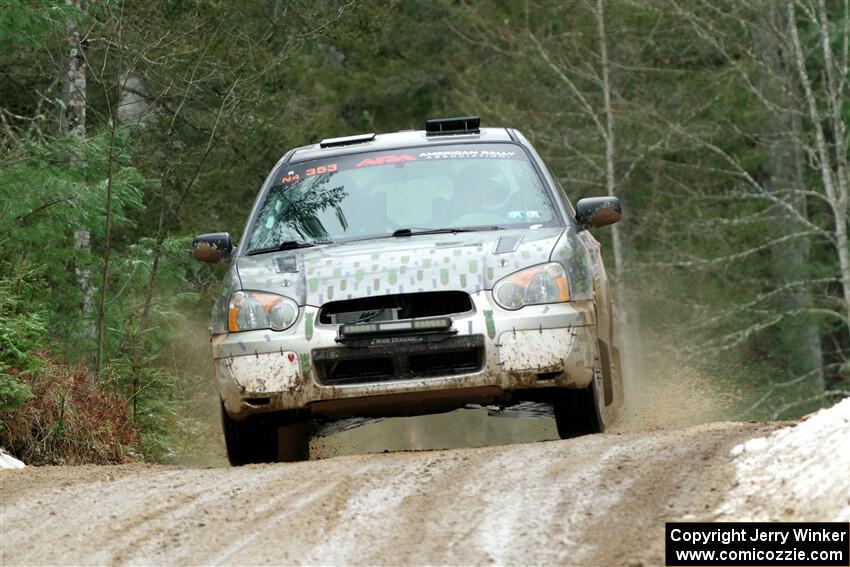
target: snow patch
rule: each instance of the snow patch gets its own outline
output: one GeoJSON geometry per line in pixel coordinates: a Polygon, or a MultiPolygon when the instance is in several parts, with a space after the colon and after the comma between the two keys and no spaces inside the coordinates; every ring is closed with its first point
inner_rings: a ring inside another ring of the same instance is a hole
{"type": "Polygon", "coordinates": [[[717,520],[758,521],[850,521],[850,398],[846,398],[831,408],[823,409],[797,425],[781,429],[766,437],[751,439],[733,448],[731,452],[736,469],[737,482],[724,501],[715,511],[717,520]]]}
{"type": "Polygon", "coordinates": [[[0,448],[0,469],[17,469],[24,468],[25,464],[11,455],[2,448],[0,448]]]}

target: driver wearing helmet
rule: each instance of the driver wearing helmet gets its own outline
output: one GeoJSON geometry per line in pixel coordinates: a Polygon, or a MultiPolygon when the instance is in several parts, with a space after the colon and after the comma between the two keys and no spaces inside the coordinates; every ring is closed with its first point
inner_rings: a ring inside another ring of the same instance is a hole
{"type": "Polygon", "coordinates": [[[451,196],[447,199],[435,199],[432,203],[432,225],[443,227],[452,227],[464,225],[486,224],[506,219],[504,208],[510,196],[509,188],[505,182],[497,178],[499,171],[483,161],[469,165],[460,170],[456,178],[451,196]]]}

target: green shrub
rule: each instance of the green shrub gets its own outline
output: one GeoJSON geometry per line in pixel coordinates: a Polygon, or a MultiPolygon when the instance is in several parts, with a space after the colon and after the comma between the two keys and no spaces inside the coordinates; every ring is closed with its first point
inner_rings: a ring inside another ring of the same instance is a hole
{"type": "Polygon", "coordinates": [[[18,408],[32,397],[32,389],[26,384],[21,382],[21,378],[38,371],[41,366],[40,358],[31,354],[41,348],[46,329],[44,314],[41,310],[22,312],[19,299],[20,292],[27,283],[28,273],[23,273],[14,278],[0,278],[0,412],[7,412],[18,408]]]}

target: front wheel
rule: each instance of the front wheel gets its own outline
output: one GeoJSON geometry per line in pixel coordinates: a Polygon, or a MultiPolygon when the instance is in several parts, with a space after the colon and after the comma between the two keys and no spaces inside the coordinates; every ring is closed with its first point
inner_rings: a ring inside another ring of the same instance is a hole
{"type": "Polygon", "coordinates": [[[587,388],[571,390],[567,389],[560,391],[558,397],[553,403],[557,430],[561,440],[590,434],[603,432],[605,428],[599,380],[596,376],[587,388]]]}
{"type": "Polygon", "coordinates": [[[222,425],[229,462],[234,466],[258,463],[270,463],[280,461],[301,461],[309,458],[309,429],[306,423],[293,423],[281,427],[274,421],[265,421],[254,418],[241,421],[235,420],[229,416],[222,401],[221,408],[222,425]]]}

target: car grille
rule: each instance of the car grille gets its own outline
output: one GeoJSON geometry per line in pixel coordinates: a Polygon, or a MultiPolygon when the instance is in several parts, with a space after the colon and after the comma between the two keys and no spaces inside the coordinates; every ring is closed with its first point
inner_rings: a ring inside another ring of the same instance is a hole
{"type": "Polygon", "coordinates": [[[324,324],[341,324],[358,322],[407,319],[441,316],[469,312],[474,308],[468,293],[460,291],[443,291],[441,292],[427,292],[364,297],[360,298],[326,303],[320,310],[318,320],[324,324]]]}
{"type": "Polygon", "coordinates": [[[374,322],[398,320],[398,308],[380,308],[382,309],[363,310],[335,313],[330,314],[331,323],[336,324],[344,324],[355,323],[365,321],[374,322]]]}
{"type": "Polygon", "coordinates": [[[339,385],[397,381],[418,378],[432,378],[476,372],[483,368],[485,351],[483,334],[458,337],[451,337],[437,343],[417,343],[365,348],[353,348],[343,347],[315,349],[312,355],[317,381],[323,385],[339,385]]]}

